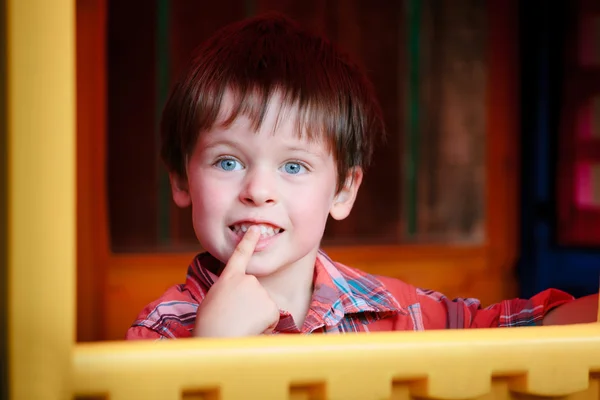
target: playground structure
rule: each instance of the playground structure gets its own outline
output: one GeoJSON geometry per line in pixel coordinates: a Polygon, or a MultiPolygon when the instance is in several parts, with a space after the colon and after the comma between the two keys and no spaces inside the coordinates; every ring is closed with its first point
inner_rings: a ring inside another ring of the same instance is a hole
{"type": "Polygon", "coordinates": [[[521,398],[526,395],[575,399],[600,399],[600,324],[557,327],[455,331],[409,332],[338,336],[291,336],[222,340],[189,340],[129,343],[111,342],[79,344],[75,342],[75,271],[76,260],[75,145],[75,1],[7,0],[7,85],[8,199],[8,358],[10,399],[223,399],[408,399],[413,397],[445,399],[488,399],[521,398]]]}

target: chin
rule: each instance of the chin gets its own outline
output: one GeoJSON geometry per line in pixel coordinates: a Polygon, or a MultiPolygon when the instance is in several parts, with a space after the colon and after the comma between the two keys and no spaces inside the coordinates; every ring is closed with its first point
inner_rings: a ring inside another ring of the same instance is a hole
{"type": "Polygon", "coordinates": [[[258,263],[254,261],[251,261],[246,270],[246,274],[252,275],[256,277],[265,277],[271,275],[280,269],[279,267],[262,263],[258,263]]]}

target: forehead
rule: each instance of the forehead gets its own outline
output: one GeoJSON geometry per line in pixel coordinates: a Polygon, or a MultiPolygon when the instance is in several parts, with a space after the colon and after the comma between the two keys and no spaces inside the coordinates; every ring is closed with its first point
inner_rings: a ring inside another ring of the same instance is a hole
{"type": "Polygon", "coordinates": [[[211,127],[207,127],[199,134],[206,139],[213,139],[224,134],[239,134],[247,132],[257,134],[261,136],[276,136],[283,141],[298,144],[302,143],[311,146],[326,147],[330,151],[332,144],[322,119],[317,117],[318,110],[308,105],[302,107],[279,90],[267,95],[260,93],[251,93],[243,95],[233,90],[227,90],[224,94],[220,103],[217,116],[211,127]]]}

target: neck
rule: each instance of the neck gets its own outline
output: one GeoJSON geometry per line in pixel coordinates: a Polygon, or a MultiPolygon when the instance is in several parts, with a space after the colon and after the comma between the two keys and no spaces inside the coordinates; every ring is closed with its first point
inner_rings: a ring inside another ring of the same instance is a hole
{"type": "Polygon", "coordinates": [[[300,328],[309,309],[312,296],[313,288],[314,269],[317,255],[317,249],[296,262],[278,269],[275,273],[268,276],[258,277],[259,281],[276,303],[280,309],[291,313],[299,329],[300,328]]]}

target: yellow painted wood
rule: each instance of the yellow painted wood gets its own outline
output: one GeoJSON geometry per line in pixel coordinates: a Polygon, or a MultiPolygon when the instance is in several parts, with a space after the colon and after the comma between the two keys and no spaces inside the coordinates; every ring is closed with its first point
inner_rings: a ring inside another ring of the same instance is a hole
{"type": "Polygon", "coordinates": [[[75,172],[74,21],[74,2],[69,0],[8,0],[6,4],[7,42],[8,217],[9,315],[9,366],[11,399],[68,399],[71,392],[70,372],[72,347],[74,342],[75,206],[75,172]]]}
{"type": "MultiPolygon", "coordinates": [[[[242,398],[285,399],[292,393],[293,398],[338,399],[378,399],[405,398],[407,393],[414,397],[442,399],[503,398],[508,399],[526,394],[547,397],[574,396],[578,399],[600,399],[596,381],[600,370],[600,324],[593,323],[569,326],[536,327],[466,330],[311,336],[289,335],[221,340],[201,340],[191,339],[171,341],[111,342],[78,345],[75,350],[73,383],[77,394],[84,395],[110,391],[111,395],[125,397],[120,393],[134,393],[133,388],[147,381],[150,385],[171,390],[211,394],[219,391],[221,400],[233,400],[242,398]]],[[[145,390],[145,400],[160,399],[162,394],[145,390]]]]}

